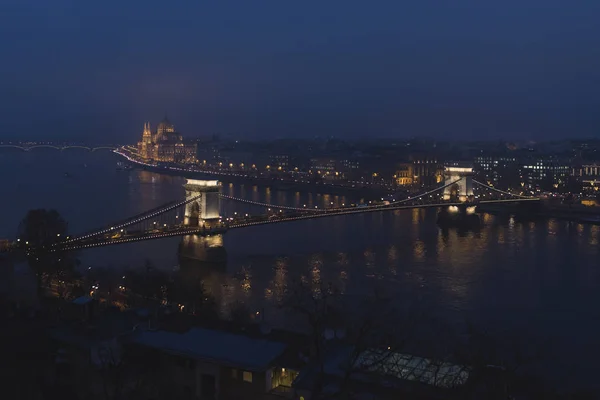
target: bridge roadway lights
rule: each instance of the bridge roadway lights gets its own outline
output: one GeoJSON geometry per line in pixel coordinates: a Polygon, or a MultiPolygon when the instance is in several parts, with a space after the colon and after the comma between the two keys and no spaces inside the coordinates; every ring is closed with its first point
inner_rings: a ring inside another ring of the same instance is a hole
{"type": "Polygon", "coordinates": [[[194,235],[205,236],[209,237],[213,235],[222,234],[227,231],[228,227],[223,225],[217,225],[210,228],[187,227],[166,232],[161,232],[149,234],[143,234],[136,236],[122,238],[112,239],[98,240],[91,243],[87,242],[77,243],[73,243],[61,249],[51,250],[53,252],[57,250],[62,250],[64,251],[98,247],[115,244],[121,244],[147,240],[158,239],[168,237],[194,235]]]}

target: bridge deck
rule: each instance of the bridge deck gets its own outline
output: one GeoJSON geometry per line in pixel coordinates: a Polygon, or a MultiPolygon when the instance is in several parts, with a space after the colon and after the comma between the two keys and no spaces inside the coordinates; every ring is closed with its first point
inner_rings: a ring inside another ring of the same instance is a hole
{"type": "Polygon", "coordinates": [[[181,226],[158,232],[152,230],[116,238],[108,238],[104,236],[94,236],[93,238],[66,243],[60,250],[71,250],[96,247],[140,241],[195,234],[205,236],[224,233],[229,230],[262,225],[297,221],[328,217],[359,214],[374,212],[380,212],[421,208],[437,208],[450,206],[467,207],[482,204],[494,204],[528,202],[540,201],[538,199],[506,199],[498,200],[481,201],[476,203],[466,203],[456,202],[425,204],[394,204],[363,207],[353,207],[349,209],[334,209],[318,213],[310,212],[299,212],[283,216],[273,215],[263,215],[241,221],[206,229],[197,227],[181,226]]]}

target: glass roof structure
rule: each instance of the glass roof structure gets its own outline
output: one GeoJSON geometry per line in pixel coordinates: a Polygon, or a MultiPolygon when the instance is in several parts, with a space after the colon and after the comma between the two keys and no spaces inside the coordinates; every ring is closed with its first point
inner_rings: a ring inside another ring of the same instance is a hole
{"type": "Polygon", "coordinates": [[[370,372],[405,380],[414,381],[433,386],[443,388],[453,388],[465,384],[469,378],[470,372],[470,368],[463,366],[405,354],[398,353],[391,351],[367,350],[360,354],[355,364],[355,368],[370,372]]]}

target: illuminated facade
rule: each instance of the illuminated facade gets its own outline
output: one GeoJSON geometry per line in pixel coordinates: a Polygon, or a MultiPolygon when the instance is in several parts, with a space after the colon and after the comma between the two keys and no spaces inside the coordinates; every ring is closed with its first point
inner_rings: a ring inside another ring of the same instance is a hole
{"type": "Polygon", "coordinates": [[[395,177],[396,179],[396,184],[402,186],[411,186],[414,182],[414,169],[412,163],[402,163],[398,165],[395,177]]]}
{"type": "Polygon", "coordinates": [[[424,187],[429,187],[440,183],[443,179],[443,174],[444,168],[435,157],[428,157],[424,155],[412,155],[409,162],[405,162],[398,164],[395,175],[396,184],[402,186],[408,186],[412,185],[424,187]]]}
{"type": "Polygon", "coordinates": [[[151,131],[150,123],[145,123],[142,135],[142,139],[138,144],[138,150],[139,154],[143,159],[161,162],[193,163],[197,162],[196,154],[197,152],[197,143],[184,143],[182,135],[176,132],[174,127],[166,117],[165,119],[158,124],[156,132],[151,131]]]}
{"type": "Polygon", "coordinates": [[[600,191],[600,164],[596,163],[591,164],[583,164],[572,168],[571,176],[581,183],[583,191],[588,192],[596,192],[600,191]]]}
{"type": "Polygon", "coordinates": [[[218,221],[220,216],[220,183],[216,180],[202,180],[188,179],[184,187],[186,194],[186,200],[190,201],[186,206],[184,224],[192,226],[201,226],[208,222],[218,221]]]}
{"type": "Polygon", "coordinates": [[[473,184],[472,180],[473,172],[473,167],[461,166],[457,165],[455,166],[449,166],[445,168],[445,182],[449,184],[454,182],[454,184],[445,187],[443,196],[444,200],[457,200],[461,202],[465,202],[473,198],[473,184]]]}

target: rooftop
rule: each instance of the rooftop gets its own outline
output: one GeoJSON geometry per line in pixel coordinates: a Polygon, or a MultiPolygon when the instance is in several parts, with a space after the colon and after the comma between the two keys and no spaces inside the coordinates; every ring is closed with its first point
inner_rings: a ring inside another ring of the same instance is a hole
{"type": "Polygon", "coordinates": [[[243,368],[250,370],[264,370],[279,356],[284,352],[287,346],[283,343],[249,337],[220,331],[201,328],[193,328],[183,333],[164,331],[143,331],[133,340],[135,343],[171,353],[221,364],[243,368]]]}

